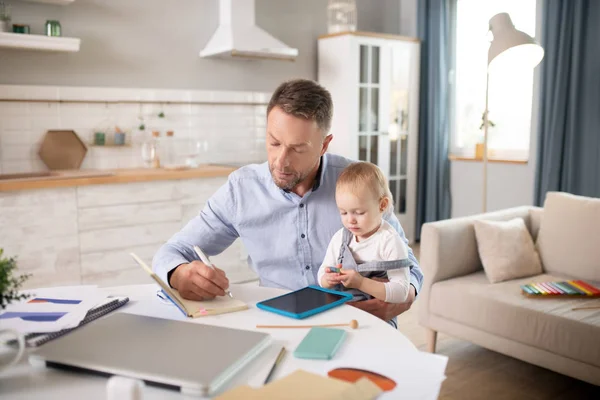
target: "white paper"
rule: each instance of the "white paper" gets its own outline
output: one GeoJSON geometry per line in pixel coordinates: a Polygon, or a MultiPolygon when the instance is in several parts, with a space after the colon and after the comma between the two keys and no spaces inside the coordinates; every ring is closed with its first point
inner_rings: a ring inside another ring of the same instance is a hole
{"type": "Polygon", "coordinates": [[[439,390],[445,377],[445,370],[448,358],[444,356],[412,350],[408,351],[390,349],[384,352],[361,352],[360,357],[354,361],[346,360],[333,361],[326,366],[322,372],[326,375],[330,371],[337,368],[355,368],[374,372],[385,376],[394,380],[397,385],[393,391],[383,393],[380,398],[436,399],[439,394],[439,390]]]}
{"type": "Polygon", "coordinates": [[[0,313],[0,329],[12,329],[25,334],[35,332],[55,332],[64,329],[76,327],[85,317],[88,311],[101,303],[106,299],[106,295],[99,291],[97,286],[76,286],[34,289],[21,292],[31,296],[27,299],[13,303],[0,313]],[[49,317],[49,313],[58,313],[63,315],[52,321],[31,321],[19,317],[7,318],[11,313],[41,313],[49,317]],[[66,304],[51,302],[58,300],[76,300],[79,304],[66,304]],[[31,302],[35,299],[52,299],[47,302],[31,302]]]}

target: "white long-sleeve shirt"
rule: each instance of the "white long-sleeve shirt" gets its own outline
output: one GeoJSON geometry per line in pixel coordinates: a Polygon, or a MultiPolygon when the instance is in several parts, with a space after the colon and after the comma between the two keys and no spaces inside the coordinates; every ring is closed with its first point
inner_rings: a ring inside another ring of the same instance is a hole
{"type": "MultiPolygon", "coordinates": [[[[408,258],[408,248],[395,229],[386,221],[383,220],[379,230],[369,237],[357,243],[355,235],[349,244],[350,249],[356,262],[361,263],[373,261],[385,261],[402,260],[408,258]]],[[[385,301],[391,303],[401,303],[406,301],[410,286],[410,277],[409,268],[402,268],[387,271],[389,280],[390,281],[385,283],[386,297],[385,301]]],[[[318,272],[318,281],[321,286],[321,279],[325,273],[326,267],[336,267],[342,241],[344,227],[334,234],[330,242],[326,252],[325,258],[318,272]]]]}

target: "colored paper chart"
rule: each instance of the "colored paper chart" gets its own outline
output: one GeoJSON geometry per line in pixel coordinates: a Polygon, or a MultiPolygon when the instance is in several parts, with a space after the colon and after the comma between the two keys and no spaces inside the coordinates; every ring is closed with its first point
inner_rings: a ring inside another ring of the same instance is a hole
{"type": "Polygon", "coordinates": [[[18,318],[24,321],[39,322],[53,322],[57,321],[68,313],[64,312],[7,312],[0,315],[0,319],[7,319],[18,318]]]}
{"type": "Polygon", "coordinates": [[[35,298],[30,300],[26,303],[43,303],[62,304],[66,304],[73,305],[80,304],[81,300],[58,299],[50,298],[45,298],[37,297],[35,298]]]}

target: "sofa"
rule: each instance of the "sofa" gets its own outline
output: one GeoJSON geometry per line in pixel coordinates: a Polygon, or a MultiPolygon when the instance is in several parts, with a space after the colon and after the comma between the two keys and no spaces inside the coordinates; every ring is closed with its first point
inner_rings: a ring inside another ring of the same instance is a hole
{"type": "Polygon", "coordinates": [[[577,305],[600,305],[600,299],[534,298],[523,296],[520,286],[528,283],[580,279],[600,288],[600,200],[561,193],[548,193],[543,208],[528,206],[519,207],[462,218],[457,218],[424,224],[421,237],[420,262],[425,279],[418,303],[419,323],[428,330],[428,351],[435,352],[437,332],[442,332],[492,350],[596,385],[600,385],[600,309],[573,310],[577,305]],[[495,221],[508,221],[521,217],[530,234],[541,261],[542,272],[538,275],[491,283],[482,267],[474,225],[476,220],[495,221]]]}

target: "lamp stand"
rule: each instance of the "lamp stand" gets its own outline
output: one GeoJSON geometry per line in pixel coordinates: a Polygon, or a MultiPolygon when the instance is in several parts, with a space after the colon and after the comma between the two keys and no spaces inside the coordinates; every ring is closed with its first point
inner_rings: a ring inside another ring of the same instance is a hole
{"type": "Polygon", "coordinates": [[[482,211],[484,214],[487,210],[487,179],[488,157],[488,108],[489,86],[489,72],[486,72],[486,95],[485,100],[484,123],[484,133],[483,166],[483,182],[482,205],[482,211]]]}

